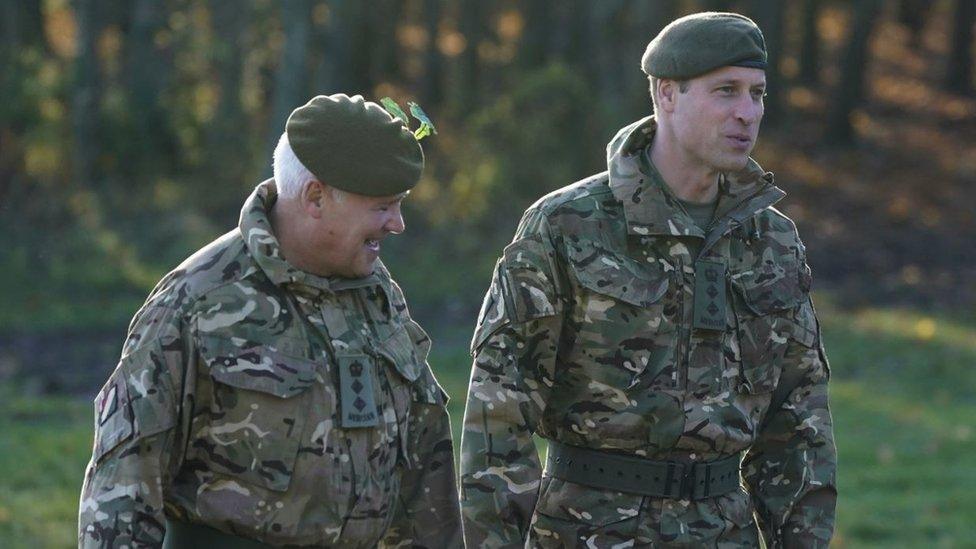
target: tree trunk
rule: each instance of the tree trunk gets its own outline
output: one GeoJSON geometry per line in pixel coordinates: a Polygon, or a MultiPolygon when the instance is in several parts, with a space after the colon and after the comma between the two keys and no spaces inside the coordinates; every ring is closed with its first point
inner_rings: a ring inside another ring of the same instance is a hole
{"type": "Polygon", "coordinates": [[[425,72],[423,80],[420,85],[420,95],[425,105],[433,108],[441,105],[444,99],[443,66],[443,58],[438,47],[439,29],[442,10],[442,0],[424,0],[423,8],[424,12],[424,22],[427,38],[426,50],[424,57],[425,72]]]}
{"type": "Polygon", "coordinates": [[[37,101],[35,97],[28,101],[24,97],[32,86],[24,84],[33,72],[22,61],[24,51],[39,47],[41,55],[49,51],[44,32],[40,0],[0,0],[0,65],[3,71],[0,75],[0,93],[4,106],[0,108],[0,183],[0,204],[6,205],[7,210],[0,215],[10,217],[8,195],[15,196],[25,179],[22,139],[25,131],[36,118],[37,101]],[[27,104],[31,107],[26,109],[17,106],[27,104]]]}
{"type": "Polygon", "coordinates": [[[594,51],[588,54],[596,60],[597,78],[593,86],[598,92],[602,103],[606,105],[620,105],[620,99],[626,90],[623,75],[626,66],[639,70],[639,56],[623,59],[626,48],[626,27],[625,23],[629,0],[607,0],[593,5],[591,13],[592,29],[597,38],[594,51]]]}
{"type": "Polygon", "coordinates": [[[525,24],[520,39],[518,55],[518,65],[522,70],[537,68],[545,66],[549,60],[553,11],[551,0],[534,0],[526,5],[524,9],[525,24]]]}
{"type": "Polygon", "coordinates": [[[552,57],[556,60],[573,65],[579,64],[583,61],[579,53],[584,43],[587,30],[585,16],[586,0],[564,0],[555,4],[553,8],[552,39],[552,57]]]}
{"type": "MultiPolygon", "coordinates": [[[[312,4],[311,0],[291,0],[281,4],[281,19],[285,37],[283,50],[276,75],[272,114],[269,124],[269,145],[265,150],[264,158],[269,158],[284,128],[288,115],[307,100],[307,61],[308,45],[311,32],[311,15],[312,4]]],[[[268,167],[266,173],[271,173],[268,167]]]]}
{"type": "Polygon", "coordinates": [[[478,47],[486,34],[484,11],[481,0],[460,0],[459,29],[465,40],[465,47],[458,57],[457,62],[457,77],[455,87],[455,98],[453,102],[454,109],[458,112],[467,112],[476,108],[481,94],[481,69],[478,51],[478,47]]]}
{"type": "Polygon", "coordinates": [[[803,84],[809,86],[815,86],[819,83],[820,41],[817,27],[818,23],[820,7],[820,0],[804,0],[802,19],[802,33],[799,58],[799,81],[803,84]]]}
{"type": "Polygon", "coordinates": [[[99,135],[101,82],[99,64],[97,56],[97,42],[101,27],[97,0],[74,0],[74,7],[77,29],[77,53],[74,70],[74,84],[72,96],[72,111],[73,149],[72,156],[74,180],[82,188],[95,190],[97,185],[96,161],[100,151],[100,142],[99,135]]]}
{"type": "MultiPolygon", "coordinates": [[[[166,15],[164,5],[156,0],[134,0],[126,38],[127,89],[130,137],[127,146],[132,148],[133,162],[127,162],[122,165],[136,172],[145,170],[153,174],[158,168],[173,165],[176,153],[169,126],[169,117],[158,100],[165,87],[170,65],[155,45],[155,34],[165,24],[166,15]]],[[[131,177],[135,173],[126,173],[131,177]]]]}
{"type": "Polygon", "coordinates": [[[40,47],[45,54],[49,51],[44,31],[44,23],[40,0],[3,0],[0,4],[0,49],[11,54],[20,49],[32,47],[40,47]]]}
{"type": "Polygon", "coordinates": [[[906,27],[909,32],[909,46],[913,49],[918,49],[921,45],[921,35],[929,16],[933,2],[929,0],[899,0],[898,5],[898,19],[900,23],[906,27]]]}
{"type": "Polygon", "coordinates": [[[637,6],[638,12],[638,20],[643,31],[643,36],[641,41],[646,45],[667,25],[679,16],[679,3],[675,0],[661,0],[652,2],[639,2],[637,6]]]}
{"type": "MultiPolygon", "coordinates": [[[[213,177],[219,178],[226,188],[233,189],[255,175],[249,162],[235,162],[229,161],[235,156],[234,151],[254,141],[247,139],[232,139],[233,135],[243,135],[249,130],[241,99],[244,54],[241,43],[251,17],[251,2],[236,0],[210,0],[210,6],[215,42],[212,52],[212,66],[215,73],[218,87],[218,98],[213,120],[207,130],[206,140],[209,156],[215,160],[210,168],[213,177]]],[[[268,162],[262,162],[263,167],[268,162]]]]}
{"type": "Polygon", "coordinates": [[[244,115],[240,95],[242,80],[244,53],[241,48],[241,42],[249,19],[250,3],[237,0],[211,0],[211,10],[217,43],[213,53],[213,64],[216,70],[219,93],[219,98],[213,125],[214,131],[210,136],[209,143],[214,144],[219,141],[226,142],[226,131],[244,131],[244,115]]]}
{"type": "Polygon", "coordinates": [[[780,0],[754,0],[754,12],[756,16],[756,21],[763,33],[765,39],[768,57],[767,61],[766,76],[767,89],[769,94],[765,101],[765,111],[764,122],[766,126],[777,125],[781,122],[787,89],[786,83],[782,76],[780,65],[783,51],[785,3],[780,0]]]}
{"type": "Polygon", "coordinates": [[[374,82],[386,81],[399,82],[401,77],[399,58],[399,50],[396,33],[403,12],[404,0],[374,0],[370,5],[368,16],[373,38],[370,44],[372,50],[370,70],[374,82]]]}
{"type": "Polygon", "coordinates": [[[840,79],[828,108],[825,142],[833,146],[850,144],[855,140],[850,118],[855,108],[864,100],[870,39],[878,16],[882,6],[880,0],[858,0],[854,7],[855,12],[842,58],[840,79]]]}
{"type": "Polygon", "coordinates": [[[634,20],[637,24],[627,48],[626,54],[633,59],[624,59],[627,94],[631,111],[635,113],[645,113],[652,110],[652,106],[647,77],[642,71],[640,63],[647,46],[663,28],[678,16],[678,2],[671,0],[666,1],[640,2],[635,6],[636,10],[634,20]]]}
{"type": "Polygon", "coordinates": [[[331,8],[329,25],[323,37],[326,42],[324,64],[332,73],[328,79],[332,91],[350,94],[369,94],[373,86],[372,75],[370,70],[372,54],[372,31],[366,10],[375,9],[371,3],[354,0],[331,0],[329,4],[331,8]]]}
{"type": "Polygon", "coordinates": [[[972,55],[973,39],[973,26],[976,21],[976,0],[956,0],[953,21],[951,48],[948,60],[944,82],[944,86],[947,91],[971,96],[974,92],[973,79],[973,59],[972,55]]]}
{"type": "Polygon", "coordinates": [[[328,17],[322,21],[313,21],[314,25],[312,31],[312,54],[314,61],[314,69],[311,77],[313,94],[332,94],[335,87],[335,80],[338,70],[338,61],[333,46],[333,35],[335,31],[337,13],[334,3],[323,0],[319,0],[319,8],[324,6],[328,17]]]}

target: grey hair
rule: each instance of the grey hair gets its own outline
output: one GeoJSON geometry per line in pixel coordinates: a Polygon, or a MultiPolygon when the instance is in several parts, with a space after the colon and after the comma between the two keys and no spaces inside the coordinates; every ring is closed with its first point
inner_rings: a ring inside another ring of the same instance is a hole
{"type": "Polygon", "coordinates": [[[314,181],[318,180],[299,160],[291,147],[287,137],[287,133],[282,133],[273,155],[273,174],[279,196],[283,198],[293,198],[299,195],[304,185],[309,181],[314,181]]]}
{"type": "MultiPolygon", "coordinates": [[[[658,110],[658,101],[656,92],[660,79],[653,76],[649,76],[649,90],[655,114],[658,110]]],[[[676,80],[679,92],[684,93],[688,91],[690,87],[690,83],[689,80],[676,80]]]]}

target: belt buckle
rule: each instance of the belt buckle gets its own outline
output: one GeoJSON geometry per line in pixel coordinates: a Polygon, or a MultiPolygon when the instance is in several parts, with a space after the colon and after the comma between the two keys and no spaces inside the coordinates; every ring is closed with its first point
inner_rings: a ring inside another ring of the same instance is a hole
{"type": "Polygon", "coordinates": [[[669,498],[683,500],[692,500],[694,495],[695,479],[697,467],[697,462],[685,463],[670,461],[667,464],[666,483],[664,496],[669,498]],[[676,484],[677,491],[672,491],[672,487],[676,484]]]}
{"type": "Polygon", "coordinates": [[[694,500],[696,475],[698,468],[698,463],[694,462],[688,463],[672,462],[668,462],[667,483],[665,497],[682,500],[694,500]],[[671,488],[676,482],[677,490],[672,493],[671,488]]]}
{"type": "Polygon", "coordinates": [[[687,500],[693,500],[694,498],[696,474],[698,467],[696,462],[692,462],[684,465],[683,475],[680,480],[679,495],[680,499],[687,500]]]}

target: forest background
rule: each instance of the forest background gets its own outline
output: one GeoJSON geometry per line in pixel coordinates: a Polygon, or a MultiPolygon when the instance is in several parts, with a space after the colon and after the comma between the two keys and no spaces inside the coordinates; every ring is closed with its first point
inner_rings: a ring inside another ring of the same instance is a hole
{"type": "Polygon", "coordinates": [[[455,428],[459,427],[470,360],[465,350],[492,267],[524,210],[541,195],[605,168],[604,145],[618,128],[651,112],[647,82],[638,65],[647,41],[676,16],[707,9],[735,10],[755,18],[765,32],[771,59],[767,111],[755,157],[789,195],[778,206],[796,221],[807,246],[832,369],[832,401],[841,458],[837,547],[975,547],[976,533],[976,367],[976,97],[973,69],[975,0],[859,0],[644,1],[640,0],[0,0],[0,249],[0,471],[0,547],[66,547],[74,544],[77,497],[91,446],[91,397],[114,367],[128,321],[158,279],[199,247],[235,226],[243,199],[270,171],[271,152],[289,112],[313,95],[342,92],[420,102],[440,133],[423,141],[428,170],[405,204],[407,232],[384,245],[384,259],[405,290],[413,313],[434,337],[433,367],[450,394],[455,428]]]}

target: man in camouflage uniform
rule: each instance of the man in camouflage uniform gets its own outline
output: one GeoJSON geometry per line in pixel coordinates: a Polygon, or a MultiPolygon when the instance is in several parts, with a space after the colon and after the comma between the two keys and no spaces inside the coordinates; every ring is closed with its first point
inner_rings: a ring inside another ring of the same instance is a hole
{"type": "Polygon", "coordinates": [[[707,13],[673,21],[648,47],[643,60],[657,114],[623,128],[608,146],[608,170],[547,195],[527,210],[496,268],[472,342],[474,361],[464,422],[461,469],[462,514],[467,545],[491,547],[758,547],[760,534],[768,547],[826,547],[832,534],[835,502],[835,452],[827,395],[828,368],[809,291],[811,277],[794,223],[771,206],[785,195],[750,157],[763,111],[766,52],[761,33],[752,21],[738,15],[707,13]],[[532,434],[548,439],[547,464],[542,472],[532,434]]]}
{"type": "Polygon", "coordinates": [[[424,155],[411,132],[376,104],[340,94],[316,97],[291,115],[275,153],[275,178],[259,185],[243,206],[239,227],[200,250],[162,280],[133,319],[118,366],[96,398],[94,448],[80,499],[79,547],[200,547],[332,546],[341,547],[410,546],[440,548],[462,546],[447,402],[426,361],[431,340],[410,316],[402,292],[378,258],[381,239],[404,230],[399,204],[421,175],[424,155]]]}

